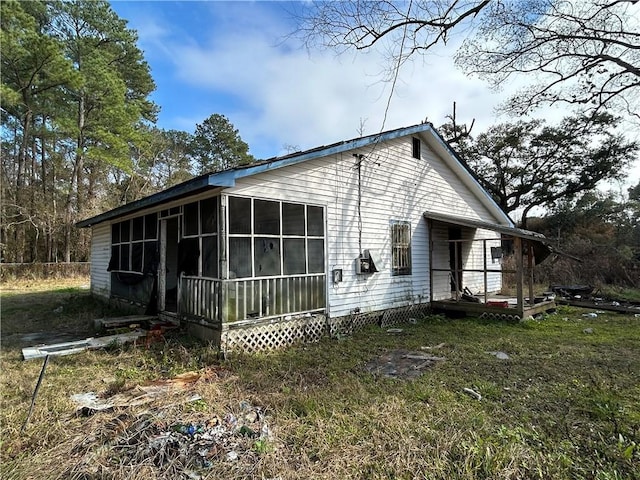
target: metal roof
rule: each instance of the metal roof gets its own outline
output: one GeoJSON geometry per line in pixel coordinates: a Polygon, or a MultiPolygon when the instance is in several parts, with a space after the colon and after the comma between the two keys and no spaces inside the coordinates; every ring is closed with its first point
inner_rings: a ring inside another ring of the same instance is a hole
{"type": "Polygon", "coordinates": [[[378,143],[410,135],[424,135],[430,146],[440,153],[457,174],[461,175],[466,185],[476,193],[494,216],[511,224],[510,219],[497,205],[480,185],[466,164],[456,154],[429,122],[401,128],[318,147],[308,150],[232,168],[224,171],[205,174],[144,198],[134,201],[98,215],[78,222],[77,227],[84,228],[174,200],[210,189],[234,187],[237,179],[277,169],[306,161],[357,149],[374,146],[378,143]]]}

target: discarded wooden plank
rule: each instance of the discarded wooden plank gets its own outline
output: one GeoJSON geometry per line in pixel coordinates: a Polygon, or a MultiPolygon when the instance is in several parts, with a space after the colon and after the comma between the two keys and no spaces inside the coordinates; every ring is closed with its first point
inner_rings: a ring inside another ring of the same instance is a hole
{"type": "Polygon", "coordinates": [[[413,360],[434,361],[442,361],[446,359],[443,357],[438,357],[429,355],[411,354],[405,354],[400,358],[404,358],[413,360]]]}
{"type": "Polygon", "coordinates": [[[129,316],[116,317],[97,319],[95,323],[105,329],[124,327],[134,324],[148,323],[157,320],[157,316],[141,315],[131,315],[129,316]]]}
{"type": "Polygon", "coordinates": [[[614,305],[610,303],[608,304],[604,302],[598,302],[583,300],[568,299],[556,298],[556,303],[561,304],[584,308],[610,311],[622,313],[640,313],[640,307],[633,305],[614,305]]]}

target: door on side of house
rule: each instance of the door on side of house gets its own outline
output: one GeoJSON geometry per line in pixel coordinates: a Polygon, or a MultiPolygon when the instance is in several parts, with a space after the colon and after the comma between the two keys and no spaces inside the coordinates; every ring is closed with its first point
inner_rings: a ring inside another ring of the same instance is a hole
{"type": "Polygon", "coordinates": [[[179,281],[178,264],[178,244],[180,237],[180,217],[175,216],[166,219],[162,219],[160,223],[160,265],[158,277],[158,310],[164,312],[177,313],[178,301],[178,285],[179,281]]]}

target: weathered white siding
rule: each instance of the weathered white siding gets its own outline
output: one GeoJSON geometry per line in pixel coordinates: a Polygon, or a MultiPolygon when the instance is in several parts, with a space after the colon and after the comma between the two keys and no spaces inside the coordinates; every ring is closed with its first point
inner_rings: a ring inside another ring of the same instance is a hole
{"type": "MultiPolygon", "coordinates": [[[[355,157],[350,153],[342,153],[239,179],[236,185],[224,193],[311,203],[325,206],[327,213],[327,273],[336,268],[343,268],[343,282],[328,287],[328,308],[331,317],[346,315],[358,307],[362,313],[430,301],[429,258],[429,238],[427,222],[423,217],[424,211],[430,211],[492,221],[492,217],[480,201],[423,141],[421,159],[412,158],[412,137],[404,137],[354,152],[365,156],[360,171],[360,203],[358,197],[358,170],[355,157]],[[395,220],[410,221],[412,228],[412,275],[391,276],[390,222],[395,220]],[[355,275],[355,260],[359,254],[359,225],[361,225],[362,248],[375,252],[382,261],[376,265],[380,273],[369,275],[355,275]]],[[[447,269],[449,263],[447,233],[445,228],[443,252],[433,252],[447,269]]],[[[446,288],[447,299],[450,294],[448,275],[444,272],[446,288]]]]}
{"type": "Polygon", "coordinates": [[[91,267],[90,271],[91,279],[91,292],[96,295],[106,298],[110,297],[110,274],[107,270],[111,254],[111,229],[110,224],[105,222],[92,227],[91,260],[91,267]]]}

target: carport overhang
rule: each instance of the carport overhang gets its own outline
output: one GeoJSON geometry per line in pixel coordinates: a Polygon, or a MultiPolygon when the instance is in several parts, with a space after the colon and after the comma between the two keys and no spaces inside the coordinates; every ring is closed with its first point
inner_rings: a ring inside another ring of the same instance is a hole
{"type": "MultiPolygon", "coordinates": [[[[505,214],[508,224],[503,224],[439,213],[424,212],[423,216],[431,224],[435,222],[452,226],[486,230],[496,232],[501,235],[501,240],[512,240],[515,259],[516,269],[510,272],[516,274],[516,308],[512,309],[515,316],[521,318],[555,308],[555,302],[551,301],[535,304],[533,280],[533,266],[540,263],[552,253],[551,246],[544,235],[539,233],[517,228],[512,223],[505,214]],[[525,283],[525,271],[527,271],[526,280],[528,287],[528,300],[524,297],[525,283]]],[[[456,292],[456,300],[446,301],[435,301],[431,299],[432,306],[443,308],[447,310],[460,311],[467,313],[492,310],[484,305],[471,304],[461,301],[456,292]]],[[[487,303],[487,286],[486,279],[487,268],[485,264],[485,304],[487,303]]],[[[430,266],[432,279],[434,269],[430,266]]],[[[502,269],[502,273],[508,272],[502,269]]],[[[483,239],[479,241],[487,242],[483,239]]]]}
{"type": "Polygon", "coordinates": [[[455,226],[461,226],[471,228],[488,230],[500,233],[503,237],[524,239],[533,247],[534,259],[535,264],[539,264],[549,256],[552,252],[551,246],[545,236],[539,233],[514,227],[513,225],[503,225],[485,221],[438,213],[430,212],[426,212],[422,215],[427,219],[455,226]]]}

